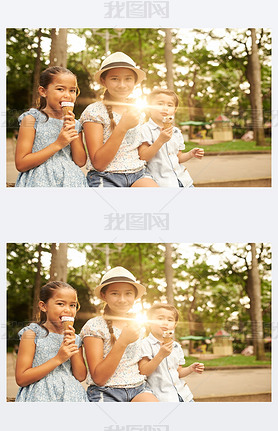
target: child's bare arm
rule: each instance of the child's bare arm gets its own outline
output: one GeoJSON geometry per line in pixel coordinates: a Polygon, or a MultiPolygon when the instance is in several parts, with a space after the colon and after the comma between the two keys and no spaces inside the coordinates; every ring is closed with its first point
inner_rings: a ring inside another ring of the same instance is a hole
{"type": "Polygon", "coordinates": [[[178,155],[179,163],[183,163],[195,157],[195,158],[202,159],[202,158],[204,155],[204,150],[200,148],[195,148],[185,153],[179,151],[178,155]]]}
{"type": "Polygon", "coordinates": [[[72,356],[71,359],[72,372],[75,378],[81,382],[85,380],[87,373],[86,365],[85,364],[83,354],[83,349],[84,348],[80,347],[78,353],[72,356]]]}
{"type": "Polygon", "coordinates": [[[43,378],[58,366],[64,362],[77,352],[77,346],[72,344],[66,346],[63,342],[56,356],[52,358],[43,364],[36,367],[32,367],[36,347],[35,342],[35,334],[32,330],[27,330],[23,335],[20,342],[16,366],[16,370],[15,375],[17,384],[22,387],[27,386],[43,378]]]}
{"type": "MultiPolygon", "coordinates": [[[[87,157],[83,141],[82,132],[76,132],[76,138],[74,139],[70,142],[71,148],[71,153],[73,161],[80,167],[84,166],[86,162],[87,158],[87,157]]],[[[64,126],[68,126],[74,129],[75,129],[75,116],[73,112],[69,110],[68,114],[63,117],[63,122],[64,126]]]]}
{"type": "Polygon", "coordinates": [[[140,374],[148,376],[152,374],[156,369],[165,357],[169,356],[172,350],[173,343],[171,340],[169,343],[163,344],[161,346],[159,352],[155,355],[153,359],[148,359],[150,358],[144,357],[139,361],[139,368],[140,374]]]}
{"type": "Polygon", "coordinates": [[[84,166],[86,162],[87,158],[85,148],[83,143],[82,132],[80,132],[77,138],[72,141],[71,144],[71,148],[72,158],[75,163],[80,167],[84,166]]]}
{"type": "Polygon", "coordinates": [[[15,162],[17,170],[24,172],[36,167],[42,164],[61,149],[68,145],[70,141],[78,136],[77,132],[72,128],[62,128],[62,129],[56,141],[50,144],[45,148],[37,152],[32,153],[32,150],[35,137],[35,131],[34,127],[35,121],[35,117],[28,115],[23,118],[19,131],[15,156],[15,162]]]}
{"type": "MultiPolygon", "coordinates": [[[[87,373],[87,371],[83,355],[83,348],[81,347],[79,348],[78,349],[76,345],[77,353],[70,358],[71,360],[72,373],[77,380],[81,381],[85,380],[87,373]]],[[[64,331],[64,342],[68,344],[74,344],[75,346],[76,339],[75,330],[73,326],[69,325],[68,329],[64,331]]]]}
{"type": "Polygon", "coordinates": [[[148,376],[152,374],[153,373],[164,358],[157,355],[151,360],[146,357],[143,358],[138,362],[140,374],[148,376]]]}
{"type": "Polygon", "coordinates": [[[169,141],[172,135],[173,129],[172,125],[168,128],[162,130],[159,136],[156,140],[151,146],[147,142],[143,142],[139,148],[138,149],[140,159],[143,160],[147,161],[151,160],[163,145],[164,143],[169,141]]]}
{"type": "Polygon", "coordinates": [[[138,125],[140,117],[140,111],[132,110],[130,109],[122,115],[120,122],[116,126],[108,140],[103,145],[103,125],[98,123],[87,122],[83,125],[88,152],[94,168],[99,171],[104,171],[109,164],[114,158],[128,130],[138,125]]]}
{"type": "Polygon", "coordinates": [[[204,371],[204,365],[205,364],[196,362],[190,365],[191,366],[185,367],[179,366],[178,369],[179,376],[180,378],[185,377],[192,373],[192,372],[196,372],[200,374],[204,371]]]}
{"type": "Polygon", "coordinates": [[[136,328],[130,326],[124,328],[119,338],[115,342],[112,348],[106,357],[103,359],[103,339],[89,336],[84,338],[84,343],[87,361],[91,376],[96,384],[103,387],[107,381],[114,373],[123,355],[128,344],[136,341],[139,337],[140,327],[136,328]]]}

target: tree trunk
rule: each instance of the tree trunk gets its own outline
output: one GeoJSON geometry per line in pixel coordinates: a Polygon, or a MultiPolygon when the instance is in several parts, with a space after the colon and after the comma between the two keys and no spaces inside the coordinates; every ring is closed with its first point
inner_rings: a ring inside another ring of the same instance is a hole
{"type": "Polygon", "coordinates": [[[35,277],[34,290],[33,297],[32,320],[37,322],[38,318],[39,309],[38,306],[39,298],[39,294],[41,286],[41,259],[42,249],[42,245],[40,242],[38,246],[38,251],[39,255],[38,256],[37,271],[35,277]]]}
{"type": "Polygon", "coordinates": [[[65,28],[60,28],[57,33],[56,28],[52,28],[51,31],[51,39],[50,62],[50,66],[56,66],[67,67],[67,29],[65,28]]]}
{"type": "Polygon", "coordinates": [[[52,257],[51,255],[50,276],[50,281],[55,281],[53,280],[66,282],[67,280],[67,252],[68,244],[66,243],[60,243],[58,247],[56,243],[52,243],[51,246],[51,251],[52,257]]]}
{"type": "Polygon", "coordinates": [[[172,43],[172,36],[171,29],[167,28],[165,30],[164,28],[165,34],[165,52],[164,50],[165,56],[166,70],[167,81],[167,85],[168,89],[174,91],[173,67],[173,59],[172,48],[173,50],[172,43]]]}
{"type": "Polygon", "coordinates": [[[139,68],[143,68],[143,54],[142,43],[141,30],[139,29],[137,29],[138,40],[139,56],[139,65],[138,63],[139,68]]]}
{"type": "Polygon", "coordinates": [[[251,53],[248,57],[247,72],[247,76],[250,86],[250,98],[252,117],[253,129],[254,133],[254,137],[256,141],[256,145],[261,146],[265,145],[264,129],[263,112],[262,98],[261,83],[261,69],[258,48],[256,41],[256,28],[251,28],[252,49],[251,53]]]}
{"type": "MultiPolygon", "coordinates": [[[[193,79],[192,77],[193,85],[190,87],[187,99],[188,106],[189,112],[189,119],[190,121],[194,121],[195,119],[195,102],[194,97],[196,84],[197,70],[194,70],[193,79]]],[[[189,138],[192,139],[193,137],[193,127],[191,124],[189,127],[189,138]]]]}
{"type": "Polygon", "coordinates": [[[173,284],[173,277],[172,256],[172,245],[166,242],[165,247],[165,274],[167,286],[166,287],[166,292],[167,300],[169,304],[174,305],[173,284]]]}
{"type": "Polygon", "coordinates": [[[247,290],[248,295],[250,299],[250,311],[252,331],[252,335],[254,350],[256,356],[256,360],[265,360],[264,342],[263,325],[262,315],[261,296],[261,283],[258,266],[258,263],[256,255],[256,243],[250,243],[252,260],[251,267],[248,271],[247,290]]]}
{"type": "MultiPolygon", "coordinates": [[[[195,309],[196,299],[197,286],[194,286],[192,296],[193,296],[193,300],[189,303],[189,307],[187,315],[188,316],[189,328],[189,334],[191,335],[195,335],[195,318],[194,313],[195,309]]],[[[193,348],[194,342],[193,340],[189,340],[189,352],[192,353],[193,353],[193,348]]]]}
{"type": "Polygon", "coordinates": [[[32,105],[33,107],[37,107],[38,93],[39,80],[40,76],[41,64],[41,58],[40,60],[41,52],[41,39],[42,33],[41,28],[39,28],[38,33],[38,45],[36,51],[36,56],[34,70],[33,86],[32,99],[32,105]]]}

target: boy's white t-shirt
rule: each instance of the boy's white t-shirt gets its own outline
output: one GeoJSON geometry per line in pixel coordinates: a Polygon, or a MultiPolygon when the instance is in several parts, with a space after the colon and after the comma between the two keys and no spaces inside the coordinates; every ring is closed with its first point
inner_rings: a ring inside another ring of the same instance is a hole
{"type": "MultiPolygon", "coordinates": [[[[147,162],[147,171],[160,187],[179,187],[178,180],[180,180],[184,187],[189,188],[193,183],[193,181],[185,167],[179,163],[178,152],[185,149],[184,140],[181,132],[177,127],[173,127],[173,134],[170,140],[164,144],[162,146],[152,159],[147,162]]],[[[141,143],[145,142],[151,145],[156,141],[160,134],[161,130],[160,126],[158,125],[150,118],[149,121],[141,126],[141,143]]]]}
{"type": "MultiPolygon", "coordinates": [[[[185,363],[184,355],[181,347],[178,342],[173,341],[173,349],[170,355],[162,360],[154,372],[149,376],[146,379],[147,388],[151,389],[151,390],[160,402],[179,402],[178,394],[182,397],[185,402],[192,401],[193,396],[188,386],[184,380],[180,379],[177,369],[178,369],[179,365],[184,365],[185,363]]],[[[142,341],[141,354],[141,358],[146,357],[151,360],[158,352],[160,348],[160,341],[151,334],[142,341]]]]}

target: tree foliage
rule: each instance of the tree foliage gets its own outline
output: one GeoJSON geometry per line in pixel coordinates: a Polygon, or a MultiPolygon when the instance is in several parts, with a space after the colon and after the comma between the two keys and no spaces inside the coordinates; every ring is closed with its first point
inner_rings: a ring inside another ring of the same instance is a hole
{"type": "MultiPolygon", "coordinates": [[[[248,59],[250,55],[250,35],[247,29],[223,29],[220,36],[216,30],[203,30],[193,29],[186,32],[181,29],[167,29],[168,39],[172,47],[173,78],[175,91],[179,94],[180,107],[177,113],[177,122],[190,120],[212,121],[220,114],[225,114],[233,121],[235,137],[240,137],[245,129],[251,126],[252,120],[250,100],[250,87],[247,74],[248,59]]],[[[103,90],[94,82],[94,74],[99,68],[109,48],[109,52],[122,51],[133,58],[137,65],[147,72],[147,79],[142,84],[143,90],[146,94],[155,86],[167,87],[167,71],[165,57],[165,30],[152,28],[101,29],[85,28],[81,29],[68,29],[68,39],[72,34],[84,40],[85,48],[78,52],[67,50],[67,65],[77,76],[81,93],[76,105],[77,119],[84,108],[101,95],[103,90]]],[[[38,44],[38,29],[23,29],[7,29],[7,58],[8,72],[7,101],[9,117],[14,128],[16,124],[14,117],[31,106],[35,63],[38,44]]],[[[267,29],[256,29],[258,51],[260,60],[264,122],[270,121],[271,104],[271,32],[267,29]]],[[[50,46],[51,29],[41,29],[43,46],[50,46]]],[[[49,63],[49,53],[45,47],[40,54],[42,71],[49,63]]]]}
{"type": "MultiPolygon", "coordinates": [[[[180,314],[180,322],[177,328],[177,337],[191,334],[211,336],[217,331],[222,328],[231,333],[238,342],[245,342],[251,340],[252,330],[250,311],[250,300],[247,289],[248,275],[251,263],[251,252],[249,244],[194,244],[188,245],[172,244],[171,256],[173,271],[172,284],[174,303],[180,314]]],[[[142,243],[112,244],[101,244],[84,243],[80,244],[68,244],[69,249],[68,256],[72,250],[84,259],[84,263],[78,265],[68,262],[68,281],[77,291],[81,308],[77,315],[76,328],[78,332],[86,320],[100,312],[102,305],[93,293],[107,267],[123,266],[132,272],[135,276],[147,289],[147,294],[143,297],[141,302],[143,309],[147,309],[154,301],[167,301],[167,288],[165,270],[166,244],[142,243]]],[[[23,244],[8,244],[7,257],[8,277],[8,318],[11,337],[14,339],[23,322],[32,320],[32,309],[35,281],[38,264],[38,244],[23,244]]],[[[270,336],[271,318],[271,250],[269,244],[256,244],[258,267],[261,284],[261,302],[264,336],[270,336]]],[[[41,244],[42,252],[41,283],[44,284],[49,278],[51,255],[51,244],[41,244]]]]}

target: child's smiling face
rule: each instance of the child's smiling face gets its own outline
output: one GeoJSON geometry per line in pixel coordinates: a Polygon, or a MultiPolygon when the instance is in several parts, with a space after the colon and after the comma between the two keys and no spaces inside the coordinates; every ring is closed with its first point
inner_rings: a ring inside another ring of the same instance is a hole
{"type": "Polygon", "coordinates": [[[125,315],[132,307],[134,303],[136,295],[134,286],[128,283],[122,282],[117,282],[109,285],[104,294],[101,292],[102,299],[108,304],[109,308],[114,315],[125,315]]]}
{"type": "Polygon", "coordinates": [[[153,311],[151,317],[151,321],[149,325],[150,327],[151,332],[159,341],[163,341],[163,333],[164,331],[173,330],[176,326],[175,316],[173,312],[173,311],[162,308],[153,311]]]}
{"type": "Polygon", "coordinates": [[[150,115],[153,121],[162,127],[163,123],[163,119],[165,116],[172,115],[172,116],[175,114],[176,110],[175,102],[173,96],[172,96],[165,94],[161,93],[156,95],[152,98],[151,104],[149,108],[150,115]]]}
{"type": "Polygon", "coordinates": [[[53,113],[57,115],[60,113],[61,117],[62,115],[61,101],[62,102],[66,101],[70,102],[75,103],[77,95],[77,83],[76,78],[73,74],[69,73],[60,73],[52,77],[52,81],[47,88],[39,87],[39,94],[46,98],[47,104],[45,111],[50,114],[53,113]]]}
{"type": "Polygon", "coordinates": [[[60,288],[53,292],[52,297],[45,303],[42,301],[39,302],[39,308],[47,314],[47,320],[45,325],[50,331],[55,332],[62,332],[63,330],[62,322],[61,317],[66,316],[75,317],[76,315],[78,302],[76,293],[74,289],[66,288],[60,288]]]}
{"type": "Polygon", "coordinates": [[[116,100],[125,100],[132,92],[134,88],[136,79],[135,74],[131,69],[120,67],[122,68],[115,68],[111,69],[105,74],[105,78],[101,78],[101,82],[107,89],[111,97],[116,100]]]}

